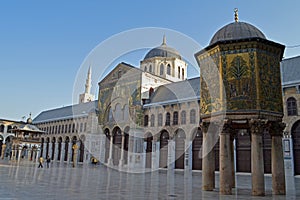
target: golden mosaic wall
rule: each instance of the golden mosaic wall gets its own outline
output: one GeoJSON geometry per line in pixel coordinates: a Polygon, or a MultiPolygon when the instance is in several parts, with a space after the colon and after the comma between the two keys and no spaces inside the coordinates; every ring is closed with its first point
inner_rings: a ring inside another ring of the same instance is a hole
{"type": "Polygon", "coordinates": [[[255,42],[243,42],[232,44],[222,44],[201,53],[197,57],[200,68],[201,102],[201,114],[204,115],[224,111],[229,112],[240,111],[261,110],[271,112],[282,113],[282,102],[280,72],[280,63],[281,49],[272,45],[255,42]]]}

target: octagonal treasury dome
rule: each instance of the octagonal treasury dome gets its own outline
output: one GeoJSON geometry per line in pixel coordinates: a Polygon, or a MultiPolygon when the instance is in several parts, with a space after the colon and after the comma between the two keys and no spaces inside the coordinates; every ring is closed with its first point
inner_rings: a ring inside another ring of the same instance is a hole
{"type": "Polygon", "coordinates": [[[181,59],[181,56],[177,50],[166,45],[166,38],[164,35],[163,39],[163,43],[159,46],[152,49],[148,52],[144,58],[144,60],[149,58],[158,57],[169,57],[181,59]]]}
{"type": "Polygon", "coordinates": [[[265,35],[259,29],[249,23],[236,21],[227,25],[226,25],[217,31],[212,38],[210,42],[210,45],[214,44],[220,41],[226,41],[244,39],[253,38],[257,38],[266,39],[265,35]]]}

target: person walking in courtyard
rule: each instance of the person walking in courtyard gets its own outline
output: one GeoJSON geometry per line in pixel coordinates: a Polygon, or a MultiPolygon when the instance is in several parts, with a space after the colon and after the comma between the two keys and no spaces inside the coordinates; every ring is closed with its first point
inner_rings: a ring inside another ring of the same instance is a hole
{"type": "Polygon", "coordinates": [[[47,164],[47,168],[49,168],[50,160],[51,162],[49,155],[47,155],[46,160],[47,164]]]}
{"type": "Polygon", "coordinates": [[[40,156],[39,160],[39,164],[38,168],[41,168],[39,167],[43,168],[43,164],[44,160],[42,156],[40,156]]]}

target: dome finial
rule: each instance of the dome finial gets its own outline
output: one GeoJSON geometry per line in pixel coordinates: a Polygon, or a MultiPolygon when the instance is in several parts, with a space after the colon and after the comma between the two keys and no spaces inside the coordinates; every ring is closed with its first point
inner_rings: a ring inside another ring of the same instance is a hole
{"type": "Polygon", "coordinates": [[[164,33],[163,38],[163,40],[162,45],[166,45],[166,37],[164,33]]]}
{"type": "Polygon", "coordinates": [[[238,14],[238,8],[235,8],[234,11],[235,14],[234,15],[235,22],[238,22],[239,21],[238,14]]]}

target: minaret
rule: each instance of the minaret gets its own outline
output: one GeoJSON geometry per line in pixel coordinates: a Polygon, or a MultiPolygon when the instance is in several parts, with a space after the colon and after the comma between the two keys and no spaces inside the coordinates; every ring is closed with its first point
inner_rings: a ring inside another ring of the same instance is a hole
{"type": "Polygon", "coordinates": [[[91,66],[90,66],[88,71],[87,76],[85,87],[85,92],[82,94],[80,94],[79,99],[79,103],[84,103],[88,102],[93,101],[95,97],[90,93],[91,89],[91,66]]]}
{"type": "Polygon", "coordinates": [[[91,67],[89,67],[89,68],[86,81],[85,88],[85,93],[89,94],[91,89],[91,67]]]}

